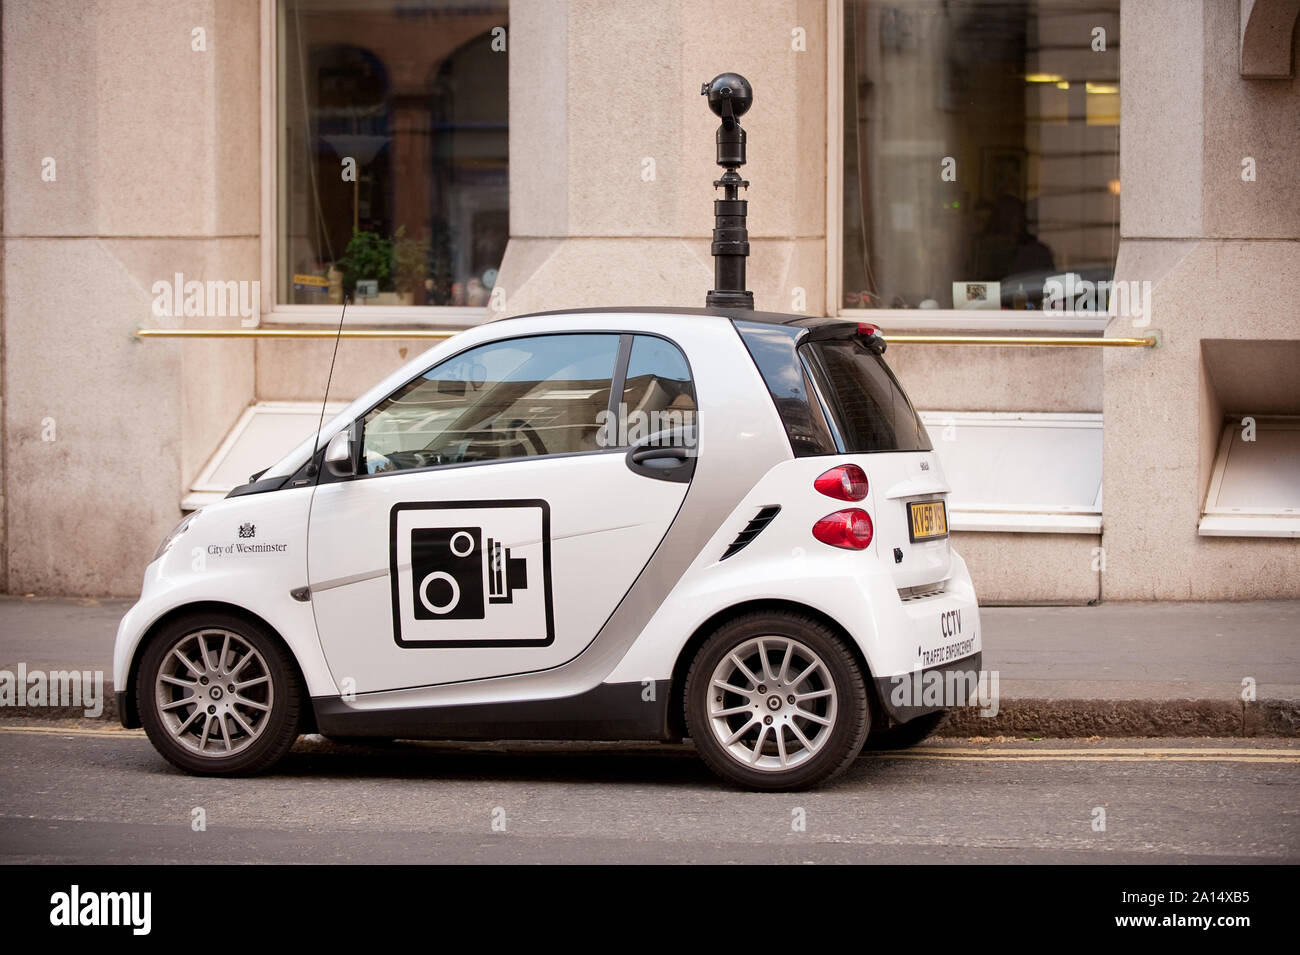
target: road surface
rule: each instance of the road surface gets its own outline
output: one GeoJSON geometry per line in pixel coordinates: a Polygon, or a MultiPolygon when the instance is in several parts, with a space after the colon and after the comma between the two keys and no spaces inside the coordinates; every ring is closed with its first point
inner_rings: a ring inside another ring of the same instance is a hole
{"type": "Polygon", "coordinates": [[[142,733],[93,723],[46,724],[0,721],[0,860],[6,863],[503,862],[843,863],[848,862],[1222,863],[1300,861],[1300,740],[936,741],[896,755],[867,754],[827,788],[793,795],[733,791],[714,779],[686,746],[403,743],[377,749],[337,745],[305,736],[275,774],[253,779],[221,780],[184,776],[158,757],[142,733]]]}

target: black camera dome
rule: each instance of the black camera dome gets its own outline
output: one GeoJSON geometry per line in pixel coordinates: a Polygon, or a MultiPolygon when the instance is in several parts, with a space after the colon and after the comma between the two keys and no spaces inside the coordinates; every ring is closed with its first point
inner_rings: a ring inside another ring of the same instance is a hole
{"type": "Polygon", "coordinates": [[[733,114],[738,118],[748,111],[753,101],[753,92],[750,83],[738,73],[729,72],[720,74],[708,83],[704,83],[700,92],[708,98],[709,106],[716,115],[723,116],[723,101],[729,99],[732,105],[733,114]]]}

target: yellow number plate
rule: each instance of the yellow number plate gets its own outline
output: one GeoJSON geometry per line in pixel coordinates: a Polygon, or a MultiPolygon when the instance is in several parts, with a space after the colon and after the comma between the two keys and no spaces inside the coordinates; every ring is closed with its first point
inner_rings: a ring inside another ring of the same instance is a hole
{"type": "Polygon", "coordinates": [[[909,532],[911,542],[920,541],[948,536],[945,505],[943,501],[926,501],[924,502],[913,502],[908,505],[910,522],[909,532]]]}

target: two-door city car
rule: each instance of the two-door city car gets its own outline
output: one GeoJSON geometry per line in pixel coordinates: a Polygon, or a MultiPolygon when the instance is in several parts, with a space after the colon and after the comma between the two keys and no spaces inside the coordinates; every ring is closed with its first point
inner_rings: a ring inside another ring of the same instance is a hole
{"type": "Polygon", "coordinates": [[[699,754],[723,779],[757,789],[806,788],[842,770],[865,746],[905,745],[933,730],[943,710],[890,691],[919,673],[979,670],[982,636],[968,568],[948,543],[945,478],[922,423],[885,361],[879,330],[856,322],[728,309],[631,308],[546,313],[500,320],[457,334],[391,374],[276,464],[219,502],[187,516],[165,540],[147,569],[141,598],[120,623],[113,672],[124,724],[141,725],[169,761],[196,774],[245,774],[272,767],[304,731],[336,738],[692,740],[699,754]]]}

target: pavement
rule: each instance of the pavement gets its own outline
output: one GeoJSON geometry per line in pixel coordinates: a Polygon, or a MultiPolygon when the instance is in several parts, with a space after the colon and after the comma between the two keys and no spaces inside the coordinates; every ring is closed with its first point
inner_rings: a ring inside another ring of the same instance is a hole
{"type": "MultiPolygon", "coordinates": [[[[1111,603],[1080,607],[983,607],[984,669],[998,673],[998,713],[991,717],[971,708],[955,711],[941,733],[977,737],[1167,737],[1300,736],[1300,600],[1225,603],[1111,603]],[[1243,699],[1244,687],[1253,687],[1253,699],[1243,699]]],[[[0,597],[0,670],[99,670],[106,681],[103,719],[115,720],[111,682],[111,657],[117,623],[131,604],[129,600],[26,597],[0,597]]],[[[53,707],[0,708],[0,716],[53,718],[83,715],[53,707]]]]}

